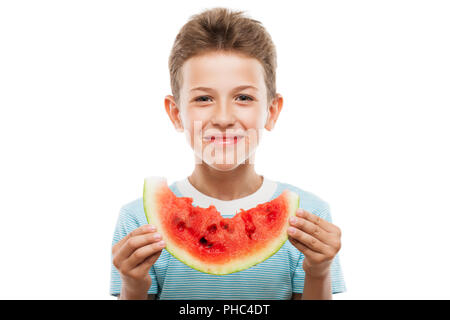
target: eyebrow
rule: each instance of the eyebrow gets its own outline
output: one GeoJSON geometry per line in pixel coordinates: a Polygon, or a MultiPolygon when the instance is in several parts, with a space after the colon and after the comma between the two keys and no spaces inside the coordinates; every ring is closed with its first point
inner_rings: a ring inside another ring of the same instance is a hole
{"type": "MultiPolygon", "coordinates": [[[[255,89],[257,91],[259,90],[255,87],[251,85],[243,85],[241,86],[236,87],[232,90],[233,92],[243,90],[249,88],[255,89]]],[[[191,92],[197,90],[205,91],[210,92],[215,92],[215,90],[211,88],[205,87],[196,87],[190,90],[191,92]]]]}

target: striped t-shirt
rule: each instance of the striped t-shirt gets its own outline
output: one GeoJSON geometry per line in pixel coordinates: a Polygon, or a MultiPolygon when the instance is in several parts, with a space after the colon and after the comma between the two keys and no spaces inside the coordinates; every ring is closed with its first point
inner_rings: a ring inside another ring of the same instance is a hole
{"type": "MultiPolygon", "coordinates": [[[[178,260],[163,248],[160,256],[149,271],[152,282],[147,294],[156,294],[156,299],[291,299],[293,293],[303,293],[305,275],[302,266],[304,255],[288,241],[276,253],[266,260],[248,269],[226,275],[214,275],[203,273],[191,268],[178,260]]],[[[273,181],[263,176],[263,183],[257,191],[245,197],[228,201],[212,198],[200,192],[192,186],[187,178],[175,182],[169,186],[176,196],[193,198],[193,205],[206,208],[212,205],[226,218],[231,217],[242,209],[247,210],[254,207],[258,204],[269,201],[279,196],[283,190],[288,189],[297,193],[300,197],[300,207],[332,223],[328,203],[313,194],[286,183],[273,181]]],[[[147,223],[142,197],[121,207],[113,238],[113,245],[133,230],[147,223]]],[[[344,292],[346,289],[339,261],[339,254],[334,259],[330,268],[332,288],[333,293],[344,292]]],[[[121,278],[116,268],[112,264],[111,272],[110,295],[119,295],[121,288],[121,278]]]]}

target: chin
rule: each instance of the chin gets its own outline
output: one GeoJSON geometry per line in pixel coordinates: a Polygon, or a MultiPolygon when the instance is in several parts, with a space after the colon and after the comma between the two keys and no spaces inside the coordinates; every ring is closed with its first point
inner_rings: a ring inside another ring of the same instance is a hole
{"type": "Polygon", "coordinates": [[[210,164],[208,163],[209,166],[214,169],[218,171],[220,171],[224,172],[233,170],[237,168],[240,164],[214,164],[216,163],[210,164]]]}
{"type": "Polygon", "coordinates": [[[253,164],[253,160],[252,162],[253,157],[247,155],[243,155],[237,159],[236,158],[232,161],[230,160],[226,161],[223,158],[220,162],[217,158],[213,157],[198,157],[199,155],[198,154],[196,158],[199,164],[205,164],[214,169],[218,171],[227,172],[225,171],[230,171],[235,169],[241,165],[246,164],[253,164]]]}

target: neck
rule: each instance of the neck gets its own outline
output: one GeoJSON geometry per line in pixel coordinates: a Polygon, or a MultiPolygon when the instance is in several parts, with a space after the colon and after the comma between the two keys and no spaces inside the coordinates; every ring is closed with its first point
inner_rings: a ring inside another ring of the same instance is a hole
{"type": "Polygon", "coordinates": [[[245,197],[257,191],[261,186],[264,178],[255,172],[253,164],[242,164],[233,170],[224,172],[216,170],[205,164],[201,163],[202,164],[196,164],[194,171],[188,178],[189,181],[197,190],[206,195],[221,200],[232,200],[245,197]]]}

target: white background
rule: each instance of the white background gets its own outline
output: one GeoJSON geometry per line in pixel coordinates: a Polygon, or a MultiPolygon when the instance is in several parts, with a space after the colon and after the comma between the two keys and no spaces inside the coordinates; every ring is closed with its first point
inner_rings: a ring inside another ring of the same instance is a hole
{"type": "Polygon", "coordinates": [[[163,97],[170,93],[168,56],[176,34],[189,17],[203,9],[221,5],[246,11],[250,17],[262,22],[272,36],[278,52],[277,91],[284,96],[284,107],[274,131],[266,132],[256,155],[256,171],[273,179],[290,183],[316,194],[330,203],[334,222],[344,231],[340,256],[348,292],[334,296],[335,299],[449,299],[450,155],[449,146],[450,128],[450,7],[447,1],[160,1],[107,1],[1,1],[0,6],[0,255],[0,299],[109,299],[110,257],[112,235],[120,207],[141,196],[144,176],[165,175],[169,183],[188,176],[194,168],[192,153],[182,133],[176,132],[164,110],[163,97]]]}

